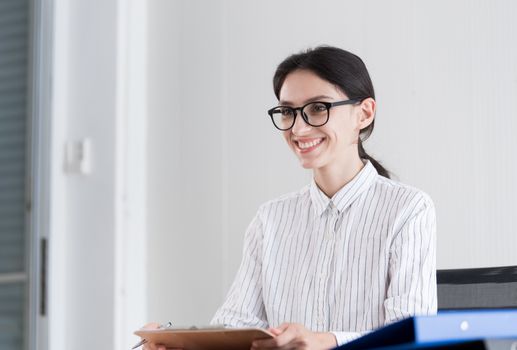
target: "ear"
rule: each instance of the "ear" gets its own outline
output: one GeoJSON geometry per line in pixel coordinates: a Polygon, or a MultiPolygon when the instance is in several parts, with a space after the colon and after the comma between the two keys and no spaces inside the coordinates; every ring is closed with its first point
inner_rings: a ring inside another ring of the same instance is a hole
{"type": "Polygon", "coordinates": [[[359,131],[367,127],[374,121],[376,109],[376,103],[373,98],[369,97],[361,102],[358,110],[359,114],[358,123],[359,131]]]}

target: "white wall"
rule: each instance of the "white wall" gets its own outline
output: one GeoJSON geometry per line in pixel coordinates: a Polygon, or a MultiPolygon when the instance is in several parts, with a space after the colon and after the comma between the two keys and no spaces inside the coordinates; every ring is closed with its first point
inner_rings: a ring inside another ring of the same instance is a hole
{"type": "Polygon", "coordinates": [[[146,134],[145,115],[145,0],[81,1],[54,0],[52,54],[52,81],[50,167],[49,281],[49,332],[48,347],[39,343],[39,349],[119,349],[130,348],[138,338],[131,333],[146,320],[145,272],[146,268],[145,213],[145,138],[146,134]],[[85,174],[68,171],[65,166],[65,144],[87,138],[91,141],[91,171],[85,174]]]}
{"type": "Polygon", "coordinates": [[[212,1],[198,2],[153,2],[149,3],[149,81],[148,156],[148,197],[149,267],[148,271],[149,319],[161,321],[170,319],[177,324],[188,324],[198,321],[207,323],[215,305],[219,302],[223,275],[223,257],[221,237],[223,215],[221,202],[223,194],[222,158],[223,138],[221,123],[224,98],[221,46],[222,42],[222,14],[220,4],[212,1]],[[192,312],[193,307],[198,311],[192,312]]]}
{"type": "Polygon", "coordinates": [[[116,162],[113,144],[116,133],[115,127],[116,99],[116,57],[113,53],[116,40],[116,3],[99,1],[92,3],[55,1],[54,72],[53,87],[52,156],[52,212],[49,242],[50,266],[49,316],[50,320],[49,349],[77,349],[100,348],[113,339],[114,325],[113,293],[115,276],[113,263],[115,215],[114,208],[115,170],[112,164],[116,162]],[[92,163],[92,173],[87,176],[68,174],[63,171],[64,147],[66,140],[79,140],[86,137],[92,139],[92,148],[95,158],[92,163]],[[98,335],[85,337],[84,329],[95,323],[98,335]]]}
{"type": "Polygon", "coordinates": [[[50,320],[49,349],[63,349],[71,347],[79,349],[100,348],[113,339],[114,325],[113,295],[115,274],[113,261],[115,215],[114,211],[115,171],[114,167],[115,157],[113,142],[115,138],[116,74],[113,44],[116,38],[116,3],[99,1],[93,3],[56,1],[55,23],[52,140],[52,215],[49,242],[50,264],[49,316],[50,320]],[[79,140],[88,136],[92,141],[92,150],[95,155],[92,164],[92,173],[87,176],[65,174],[63,169],[64,145],[67,140],[79,140]],[[89,329],[94,323],[99,333],[94,337],[85,337],[84,329],[89,329]]]}
{"type": "Polygon", "coordinates": [[[396,1],[328,2],[298,1],[182,1],[152,0],[73,1],[55,0],[54,70],[52,90],[50,225],[49,349],[127,348],[133,339],[130,332],[146,320],[172,321],[176,324],[207,323],[226,292],[240,261],[243,233],[259,205],[266,200],[301,187],[310,179],[310,173],[301,169],[264,112],[276,103],[270,83],[276,65],[291,52],[324,43],[343,47],[362,56],[369,68],[377,91],[379,109],[375,133],[365,146],[403,181],[428,191],[435,201],[438,213],[438,263],[440,268],[517,264],[513,251],[517,241],[513,233],[517,167],[512,163],[516,156],[517,47],[512,44],[517,7],[513,1],[396,1]],[[63,172],[64,142],[86,137],[92,139],[92,174],[85,176],[63,172]]]}
{"type": "Polygon", "coordinates": [[[149,4],[149,108],[148,150],[149,240],[149,318],[158,321],[169,319],[177,323],[206,323],[223,298],[240,260],[243,233],[260,203],[277,195],[297,189],[308,181],[310,174],[300,168],[272,125],[265,111],[276,103],[271,86],[271,79],[276,65],[289,54],[317,44],[331,44],[350,50],[365,59],[376,88],[378,107],[376,129],[365,147],[403,181],[427,191],[435,201],[438,217],[438,268],[451,268],[516,264],[515,205],[517,168],[513,163],[517,155],[516,121],[517,89],[517,48],[513,43],[517,5],[512,1],[361,1],[217,1],[177,1],[155,0],[149,4]]]}

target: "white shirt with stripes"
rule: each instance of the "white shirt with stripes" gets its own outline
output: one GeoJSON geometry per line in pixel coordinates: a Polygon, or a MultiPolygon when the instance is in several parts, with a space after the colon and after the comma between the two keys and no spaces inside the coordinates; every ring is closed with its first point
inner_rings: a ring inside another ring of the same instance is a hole
{"type": "Polygon", "coordinates": [[[420,190],[380,176],[370,162],[366,161],[362,170],[330,199],[320,190],[314,181],[299,191],[268,202],[261,206],[246,232],[242,262],[226,299],[213,318],[212,323],[228,325],[232,327],[275,327],[285,322],[300,323],[312,331],[333,332],[340,345],[383,325],[411,315],[437,313],[436,276],[436,222],[434,205],[429,196],[420,190]]]}

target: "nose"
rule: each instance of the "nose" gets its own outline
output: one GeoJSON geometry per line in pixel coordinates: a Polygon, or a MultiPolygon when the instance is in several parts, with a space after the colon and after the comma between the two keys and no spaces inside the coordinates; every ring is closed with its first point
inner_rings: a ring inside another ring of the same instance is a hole
{"type": "Polygon", "coordinates": [[[295,135],[302,135],[303,133],[308,131],[312,129],[312,128],[313,127],[306,123],[302,116],[302,112],[298,110],[299,111],[296,111],[297,114],[295,118],[295,122],[292,128],[292,133],[295,135]]]}

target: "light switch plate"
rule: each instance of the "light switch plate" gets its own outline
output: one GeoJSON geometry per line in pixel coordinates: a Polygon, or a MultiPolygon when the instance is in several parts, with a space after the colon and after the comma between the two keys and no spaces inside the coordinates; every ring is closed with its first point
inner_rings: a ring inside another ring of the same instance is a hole
{"type": "Polygon", "coordinates": [[[92,156],[91,143],[90,139],[86,138],[85,139],[73,141],[67,141],[65,148],[65,171],[69,173],[80,174],[91,174],[91,160],[92,156]]]}

